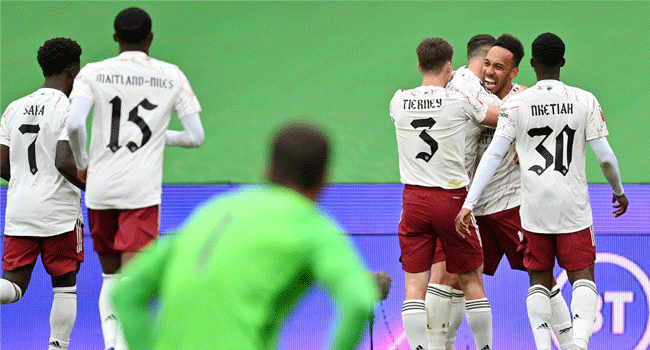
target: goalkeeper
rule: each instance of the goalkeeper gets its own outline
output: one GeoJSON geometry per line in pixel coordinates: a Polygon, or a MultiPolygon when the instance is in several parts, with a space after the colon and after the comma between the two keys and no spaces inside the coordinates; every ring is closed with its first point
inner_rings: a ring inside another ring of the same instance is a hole
{"type": "Polygon", "coordinates": [[[114,289],[113,300],[130,350],[209,349],[267,350],[276,348],[279,330],[288,313],[307,289],[317,280],[326,288],[336,303],[338,318],[330,342],[330,349],[349,350],[356,347],[375,302],[381,297],[385,298],[390,286],[390,278],[384,273],[374,274],[374,282],[342,230],[323,214],[314,202],[326,180],[329,146],[327,138],[322,132],[308,125],[296,124],[281,129],[273,141],[268,174],[270,185],[260,189],[244,190],[212,200],[197,210],[175,239],[157,244],[125,268],[123,281],[114,289]],[[150,318],[150,304],[157,296],[161,310],[154,326],[150,318]]]}

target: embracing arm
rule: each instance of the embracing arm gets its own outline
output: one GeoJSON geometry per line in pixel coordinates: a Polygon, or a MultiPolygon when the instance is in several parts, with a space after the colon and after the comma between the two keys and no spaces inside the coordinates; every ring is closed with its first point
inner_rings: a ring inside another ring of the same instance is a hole
{"type": "Polygon", "coordinates": [[[8,146],[3,144],[4,145],[0,145],[0,177],[5,180],[8,181],[10,180],[10,161],[9,163],[10,158],[9,153],[10,155],[10,150],[8,146]]]}
{"type": "Polygon", "coordinates": [[[92,101],[83,97],[74,97],[71,102],[70,111],[67,123],[67,130],[69,137],[69,143],[71,151],[74,156],[75,165],[78,170],[86,170],[88,166],[88,155],[86,151],[87,134],[86,125],[87,116],[93,105],[92,101]]]}
{"type": "Polygon", "coordinates": [[[69,143],[68,141],[60,140],[57,143],[55,161],[55,166],[64,178],[74,185],[80,189],[85,191],[85,183],[81,182],[77,176],[77,170],[69,143]]]}

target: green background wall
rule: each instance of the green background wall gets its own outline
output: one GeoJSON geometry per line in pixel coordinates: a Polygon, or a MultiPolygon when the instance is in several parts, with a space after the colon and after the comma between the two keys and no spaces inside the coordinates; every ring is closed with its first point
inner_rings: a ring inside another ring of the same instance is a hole
{"type": "MultiPolygon", "coordinates": [[[[540,33],[550,31],[560,35],[567,45],[567,62],[561,78],[567,83],[593,92],[602,105],[611,135],[609,139],[618,157],[623,179],[627,183],[650,183],[650,77],[647,70],[650,62],[649,2],[167,2],[30,2],[1,1],[1,107],[39,87],[43,79],[35,58],[37,49],[47,39],[57,36],[72,37],[83,46],[82,64],[117,55],[117,45],[112,40],[112,20],[121,9],[134,5],[146,9],[153,18],[154,43],[151,50],[151,56],[176,63],[186,73],[203,107],[202,118],[206,132],[206,142],[200,149],[190,150],[167,148],[163,181],[167,183],[261,183],[268,142],[273,130],[284,121],[297,117],[319,123],[331,134],[335,148],[331,181],[339,183],[399,183],[394,129],[388,114],[388,104],[396,89],[415,87],[422,82],[416,67],[415,47],[425,37],[439,36],[448,40],[455,49],[454,67],[464,65],[466,42],[472,35],[485,32],[497,36],[505,32],[515,35],[524,43],[526,53],[517,82],[530,87],[536,81],[529,65],[530,43],[540,33]]],[[[593,155],[588,151],[588,179],[592,184],[605,182],[593,155]]],[[[171,128],[180,128],[180,123],[173,118],[171,128]]]]}

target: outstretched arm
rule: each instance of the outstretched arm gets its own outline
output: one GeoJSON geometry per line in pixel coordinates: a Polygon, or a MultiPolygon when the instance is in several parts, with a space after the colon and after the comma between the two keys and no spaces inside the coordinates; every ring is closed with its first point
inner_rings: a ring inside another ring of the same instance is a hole
{"type": "Polygon", "coordinates": [[[463,237],[470,234],[468,226],[471,212],[478,201],[484,189],[496,171],[503,157],[509,148],[511,143],[509,139],[499,136],[495,136],[485,152],[478,166],[468,194],[464,203],[462,209],[456,218],[456,230],[463,237]]]}
{"type": "Polygon", "coordinates": [[[181,121],[184,128],[184,131],[166,130],[166,146],[178,146],[186,148],[195,148],[200,146],[203,144],[205,136],[200,117],[198,113],[194,113],[184,117],[181,121]]]}
{"type": "Polygon", "coordinates": [[[67,123],[67,130],[69,137],[69,144],[73,155],[77,170],[82,171],[86,170],[88,166],[88,155],[86,151],[87,136],[86,125],[87,116],[93,105],[92,101],[83,97],[74,97],[71,102],[70,112],[67,123]]]}
{"type": "Polygon", "coordinates": [[[618,202],[618,204],[612,207],[617,208],[613,213],[617,217],[625,213],[629,204],[623,189],[617,159],[605,136],[588,142],[596,156],[600,165],[602,171],[605,177],[612,188],[613,192],[613,198],[612,203],[618,202]]]}

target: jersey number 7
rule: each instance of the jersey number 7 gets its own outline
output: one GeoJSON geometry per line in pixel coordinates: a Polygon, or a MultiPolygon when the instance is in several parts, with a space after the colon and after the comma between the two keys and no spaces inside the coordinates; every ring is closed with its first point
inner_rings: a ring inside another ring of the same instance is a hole
{"type": "MultiPolygon", "coordinates": [[[[38,136],[37,134],[33,141],[28,147],[28,163],[32,174],[35,175],[38,170],[36,163],[36,157],[35,146],[38,136]]],[[[18,130],[23,134],[30,133],[38,134],[40,130],[39,124],[21,124],[18,130]]]]}
{"type": "MultiPolygon", "coordinates": [[[[157,105],[152,104],[145,98],[129,112],[129,116],[128,120],[134,123],[139,127],[143,134],[142,141],[139,147],[134,141],[129,141],[126,146],[132,152],[134,152],[146,144],[149,140],[151,136],[151,131],[148,125],[141,117],[137,115],[140,106],[147,110],[151,110],[156,109],[157,105]]],[[[108,102],[112,105],[112,112],[111,127],[110,140],[108,146],[114,154],[121,146],[118,143],[119,137],[121,113],[121,99],[117,96],[108,102]]]]}

